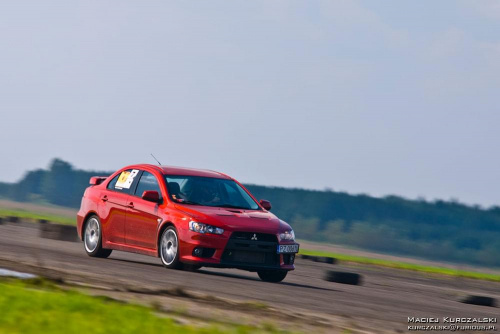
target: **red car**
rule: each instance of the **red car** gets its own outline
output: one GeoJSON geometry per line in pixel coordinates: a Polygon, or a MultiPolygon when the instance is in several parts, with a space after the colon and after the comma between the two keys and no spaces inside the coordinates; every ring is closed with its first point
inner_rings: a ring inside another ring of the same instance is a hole
{"type": "Polygon", "coordinates": [[[244,186],[232,178],[219,172],[186,168],[142,164],[125,167],[108,177],[92,177],[90,181],[91,186],[86,189],[77,218],[78,235],[83,242],[85,250],[89,256],[107,258],[114,249],[159,257],[166,268],[180,268],[184,266],[194,269],[204,266],[211,267],[234,268],[257,272],[262,281],[281,282],[294,267],[295,255],[299,249],[292,227],[269,212],[271,205],[267,200],[257,201],[244,186]]]}

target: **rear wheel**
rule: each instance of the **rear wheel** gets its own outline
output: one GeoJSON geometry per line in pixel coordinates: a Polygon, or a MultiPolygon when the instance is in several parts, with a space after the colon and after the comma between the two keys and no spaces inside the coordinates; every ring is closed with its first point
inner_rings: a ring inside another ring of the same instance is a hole
{"type": "Polygon", "coordinates": [[[164,266],[170,269],[174,269],[181,268],[181,264],[179,260],[179,243],[176,229],[172,226],[167,227],[162,234],[159,245],[160,249],[160,257],[164,266]]]}
{"type": "Polygon", "coordinates": [[[100,219],[95,215],[88,218],[85,225],[84,234],[84,247],[87,254],[92,257],[106,258],[109,257],[113,250],[102,248],[102,233],[100,219]]]}
{"type": "Polygon", "coordinates": [[[258,275],[263,281],[277,283],[282,281],[287,275],[288,271],[282,270],[264,270],[262,271],[257,271],[258,275]]]}

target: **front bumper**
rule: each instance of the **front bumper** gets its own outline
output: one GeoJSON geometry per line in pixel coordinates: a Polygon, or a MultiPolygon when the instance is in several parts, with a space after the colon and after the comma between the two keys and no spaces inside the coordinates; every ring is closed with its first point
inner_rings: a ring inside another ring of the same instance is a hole
{"type": "Polygon", "coordinates": [[[222,235],[198,234],[185,229],[180,237],[181,241],[181,261],[187,263],[195,264],[209,267],[230,268],[242,269],[251,271],[264,270],[294,270],[295,253],[278,254],[277,249],[279,244],[284,245],[293,245],[297,243],[288,241],[279,243],[276,235],[270,234],[247,232],[226,232],[222,235]]]}

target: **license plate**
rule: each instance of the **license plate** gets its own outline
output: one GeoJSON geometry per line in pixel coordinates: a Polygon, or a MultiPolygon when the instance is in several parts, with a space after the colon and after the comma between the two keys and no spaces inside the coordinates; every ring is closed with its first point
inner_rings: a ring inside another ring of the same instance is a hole
{"type": "Polygon", "coordinates": [[[299,245],[298,244],[295,244],[291,245],[278,245],[277,249],[277,253],[279,254],[284,253],[298,253],[299,249],[299,245]]]}

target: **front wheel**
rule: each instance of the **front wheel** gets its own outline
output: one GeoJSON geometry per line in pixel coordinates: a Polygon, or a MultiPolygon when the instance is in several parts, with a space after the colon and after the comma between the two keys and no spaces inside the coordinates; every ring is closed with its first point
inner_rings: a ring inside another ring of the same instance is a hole
{"type": "Polygon", "coordinates": [[[102,233],[100,221],[97,216],[90,216],[85,225],[84,234],[84,244],[85,250],[88,255],[92,257],[106,258],[109,257],[113,250],[102,248],[102,233]]]}
{"type": "Polygon", "coordinates": [[[160,257],[164,266],[169,269],[176,269],[181,267],[181,264],[179,260],[179,243],[176,229],[172,226],[167,227],[162,234],[159,245],[160,249],[160,257]]]}
{"type": "Polygon", "coordinates": [[[280,282],[286,278],[288,271],[282,270],[264,270],[262,271],[257,271],[258,275],[263,281],[276,283],[280,282]]]}

